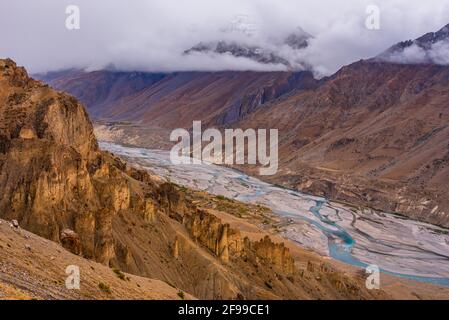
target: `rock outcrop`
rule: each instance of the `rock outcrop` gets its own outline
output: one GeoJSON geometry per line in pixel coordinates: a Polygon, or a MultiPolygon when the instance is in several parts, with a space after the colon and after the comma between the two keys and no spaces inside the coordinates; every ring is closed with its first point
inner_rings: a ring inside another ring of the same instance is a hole
{"type": "Polygon", "coordinates": [[[267,236],[262,239],[253,245],[255,251],[257,255],[263,259],[267,260],[269,263],[273,264],[276,269],[285,274],[290,275],[296,272],[294,260],[290,254],[288,248],[285,247],[283,243],[279,244],[273,243],[270,238],[267,236]]]}
{"type": "Polygon", "coordinates": [[[228,262],[230,257],[239,257],[242,253],[244,245],[239,232],[230,228],[228,224],[222,224],[220,219],[205,211],[201,210],[197,210],[195,214],[185,217],[184,221],[187,229],[193,238],[211,251],[216,256],[224,262],[228,262]]]}
{"type": "Polygon", "coordinates": [[[82,247],[79,236],[72,230],[68,229],[64,229],[61,233],[60,238],[61,243],[63,247],[67,249],[69,251],[77,255],[83,254],[82,253],[82,247]]]}
{"type": "Polygon", "coordinates": [[[66,94],[56,92],[47,86],[28,77],[25,69],[17,67],[11,60],[0,60],[0,134],[2,146],[0,156],[0,188],[2,195],[0,202],[0,211],[3,217],[9,219],[17,219],[23,227],[37,234],[69,246],[73,251],[106,263],[114,257],[111,234],[111,218],[120,211],[128,209],[130,205],[130,190],[127,181],[121,172],[105,158],[99,150],[85,109],[72,97],[66,94]],[[63,231],[67,229],[73,230],[73,234],[63,231]]]}

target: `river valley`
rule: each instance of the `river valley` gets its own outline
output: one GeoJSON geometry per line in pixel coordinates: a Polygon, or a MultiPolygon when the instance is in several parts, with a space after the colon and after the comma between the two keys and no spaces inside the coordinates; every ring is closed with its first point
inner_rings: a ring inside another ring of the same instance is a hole
{"type": "Polygon", "coordinates": [[[378,266],[382,272],[416,280],[449,286],[449,230],[405,218],[397,215],[379,212],[369,209],[361,210],[335,202],[331,202],[324,198],[310,195],[272,185],[233,169],[206,163],[198,164],[172,164],[168,151],[155,150],[133,147],[129,147],[107,142],[100,142],[100,148],[111,152],[129,162],[139,166],[180,185],[245,202],[266,206],[285,221],[279,231],[282,236],[318,253],[349,264],[361,267],[372,265],[378,266]]]}

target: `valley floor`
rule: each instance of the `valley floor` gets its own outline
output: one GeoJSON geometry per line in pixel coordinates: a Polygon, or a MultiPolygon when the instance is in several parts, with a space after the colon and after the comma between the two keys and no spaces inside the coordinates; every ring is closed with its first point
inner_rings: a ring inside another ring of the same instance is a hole
{"type": "MultiPolygon", "coordinates": [[[[231,219],[241,231],[246,230],[249,236],[258,238],[269,229],[284,241],[288,238],[292,252],[302,251],[300,261],[304,259],[305,250],[299,248],[298,243],[303,248],[308,248],[325,256],[329,256],[359,267],[363,267],[376,262],[387,273],[382,273],[383,284],[393,296],[400,298],[419,298],[424,297],[449,298],[449,288],[445,287],[435,295],[430,284],[408,280],[416,279],[427,282],[443,283],[448,274],[445,253],[447,249],[447,237],[445,230],[410,220],[389,215],[360,212],[335,203],[323,205],[321,216],[315,216],[308,209],[321,199],[313,196],[303,197],[287,190],[283,190],[229,169],[215,166],[194,166],[192,173],[189,168],[170,165],[165,152],[136,148],[128,148],[103,142],[103,147],[121,157],[130,163],[151,171],[187,187],[202,190],[242,201],[261,204],[273,209],[278,208],[276,214],[266,214],[263,220],[248,224],[248,217],[241,214],[231,219]],[[350,245],[352,254],[345,252],[338,254],[338,250],[350,245]],[[334,227],[334,238],[326,236],[334,227]],[[397,273],[409,279],[394,277],[397,273]],[[258,229],[254,225],[262,225],[264,230],[258,229]],[[341,236],[344,232],[350,239],[341,236]],[[351,230],[346,234],[345,229],[351,230]]],[[[223,212],[219,218],[227,222],[230,218],[223,217],[223,212]]],[[[358,270],[345,265],[344,270],[358,270]]]]}

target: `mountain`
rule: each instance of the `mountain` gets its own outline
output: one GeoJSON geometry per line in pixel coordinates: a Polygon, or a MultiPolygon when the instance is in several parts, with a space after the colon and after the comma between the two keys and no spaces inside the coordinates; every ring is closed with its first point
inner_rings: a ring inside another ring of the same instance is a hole
{"type": "Polygon", "coordinates": [[[382,210],[406,215],[412,218],[449,227],[449,192],[446,186],[449,176],[449,112],[447,106],[449,95],[449,61],[444,62],[449,56],[444,48],[449,42],[449,24],[438,31],[429,33],[413,41],[401,42],[375,58],[357,62],[344,67],[335,74],[325,79],[315,89],[294,93],[289,97],[256,112],[235,125],[237,127],[266,127],[275,126],[280,129],[281,170],[276,177],[270,177],[272,181],[331,198],[382,210]],[[418,60],[412,59],[413,48],[418,48],[422,55],[418,60]],[[393,56],[400,59],[389,59],[393,56]]]}
{"type": "Polygon", "coordinates": [[[308,66],[304,63],[299,67],[300,62],[291,60],[292,53],[285,57],[279,55],[283,48],[287,48],[289,52],[302,50],[308,46],[311,36],[300,28],[298,28],[281,39],[260,39],[253,34],[245,18],[237,21],[221,32],[225,39],[231,33],[238,33],[244,39],[236,40],[220,40],[199,44],[185,51],[184,54],[229,54],[235,57],[246,58],[265,64],[284,64],[291,72],[236,72],[232,71],[210,72],[182,72],[166,73],[120,72],[109,70],[86,72],[79,70],[69,70],[33,75],[38,79],[42,80],[59,90],[63,90],[75,96],[86,105],[89,113],[95,120],[112,121],[126,121],[148,126],[167,128],[178,127],[190,127],[193,120],[201,119],[209,124],[228,125],[241,119],[263,105],[293,91],[313,88],[318,84],[308,66]]]}
{"type": "Polygon", "coordinates": [[[227,125],[241,119],[263,105],[293,91],[307,89],[315,87],[317,82],[309,71],[297,72],[185,72],[165,74],[139,73],[134,72],[130,73],[107,71],[85,72],[74,70],[37,76],[38,78],[48,83],[54,88],[68,92],[76,96],[86,105],[90,115],[96,120],[117,121],[128,121],[144,125],[168,128],[179,127],[190,127],[193,120],[202,120],[210,124],[227,125]]]}
{"type": "Polygon", "coordinates": [[[414,40],[409,40],[401,42],[393,46],[377,57],[380,60],[398,63],[405,63],[438,64],[449,65],[449,24],[436,32],[430,32],[414,40]]]}
{"type": "Polygon", "coordinates": [[[106,297],[120,297],[173,298],[175,291],[179,297],[193,297],[209,299],[369,299],[390,297],[383,290],[371,291],[365,288],[364,279],[345,269],[276,236],[238,217],[237,213],[248,212],[258,221],[269,219],[266,210],[257,206],[251,206],[183,188],[127,164],[98,148],[92,125],[84,108],[75,98],[65,93],[55,91],[43,83],[30,78],[24,70],[9,59],[0,61],[0,204],[0,240],[0,289],[27,297],[65,298],[106,297]],[[56,269],[74,262],[79,263],[85,274],[94,273],[77,297],[54,287],[57,282],[62,286],[66,275],[56,269]],[[148,278],[149,284],[141,288],[162,289],[163,296],[146,295],[138,288],[134,294],[125,291],[142,281],[142,277],[148,278]],[[55,261],[44,274],[39,264],[47,265],[52,258],[45,255],[57,254],[55,261]],[[47,252],[43,249],[46,243],[42,237],[52,241],[47,252]],[[112,271],[120,280],[115,279],[105,266],[112,267],[112,271]],[[95,281],[109,281],[105,283],[96,285],[95,281]],[[127,276],[124,272],[141,277],[127,276]],[[93,261],[103,264],[99,268],[93,261]],[[6,226],[3,220],[12,221],[6,226]],[[69,252],[79,257],[75,260],[69,252]],[[129,281],[126,285],[119,281],[129,281]]]}
{"type": "Polygon", "coordinates": [[[151,74],[135,72],[96,71],[87,73],[80,70],[65,70],[67,71],[53,72],[43,75],[37,75],[37,78],[41,79],[50,84],[54,87],[70,93],[78,98],[81,102],[89,107],[89,112],[93,117],[102,116],[104,112],[125,97],[137,94],[142,90],[146,89],[164,78],[167,75],[161,74],[151,74]]]}
{"type": "Polygon", "coordinates": [[[280,169],[276,176],[270,177],[270,181],[284,184],[304,191],[355,204],[407,215],[413,218],[449,227],[449,195],[446,186],[449,176],[449,111],[447,107],[449,96],[449,67],[437,65],[403,65],[370,60],[357,62],[343,68],[316,89],[300,92],[266,108],[262,108],[235,125],[235,127],[252,128],[274,127],[280,130],[280,169]]]}
{"type": "Polygon", "coordinates": [[[435,44],[440,42],[449,40],[449,24],[448,24],[436,32],[430,32],[414,40],[410,40],[401,42],[391,47],[387,52],[394,52],[402,50],[413,45],[416,45],[424,49],[429,49],[435,44]]]}
{"type": "Polygon", "coordinates": [[[300,51],[308,47],[309,42],[312,36],[300,28],[298,28],[293,32],[280,41],[272,41],[263,46],[255,44],[249,44],[244,41],[228,40],[223,40],[213,41],[205,43],[201,42],[189,49],[184,51],[185,55],[196,53],[199,54],[209,54],[213,53],[219,55],[223,55],[228,54],[234,57],[245,58],[264,64],[280,64],[285,66],[289,70],[312,70],[306,62],[298,60],[291,60],[292,52],[297,54],[300,51]],[[291,55],[282,55],[283,48],[288,50],[291,55]]]}
{"type": "Polygon", "coordinates": [[[218,41],[219,42],[200,43],[187,50],[184,51],[184,54],[187,55],[194,53],[206,54],[211,52],[220,55],[229,54],[235,57],[242,57],[250,59],[260,63],[267,64],[281,64],[287,67],[291,67],[289,61],[284,58],[280,57],[270,50],[264,49],[260,47],[256,46],[249,46],[245,44],[241,44],[236,42],[232,42],[218,41]]]}

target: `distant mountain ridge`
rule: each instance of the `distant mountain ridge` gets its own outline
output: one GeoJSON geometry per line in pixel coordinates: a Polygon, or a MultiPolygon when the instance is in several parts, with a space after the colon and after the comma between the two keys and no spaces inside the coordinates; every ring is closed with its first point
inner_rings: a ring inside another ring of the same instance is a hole
{"type": "Polygon", "coordinates": [[[271,41],[267,47],[263,47],[259,45],[245,43],[241,41],[232,40],[232,41],[221,40],[209,42],[201,42],[189,49],[184,51],[184,55],[197,54],[208,54],[212,53],[220,55],[227,54],[236,57],[241,57],[250,59],[263,64],[282,64],[289,70],[311,70],[311,68],[305,61],[293,60],[285,55],[282,55],[282,47],[286,47],[292,52],[298,52],[308,47],[310,39],[313,37],[299,27],[284,38],[277,41],[271,41]]]}
{"type": "Polygon", "coordinates": [[[132,73],[108,71],[85,72],[77,70],[71,70],[64,73],[51,73],[35,76],[56,88],[73,94],[85,104],[91,116],[96,120],[119,121],[130,121],[142,124],[158,126],[169,128],[176,126],[190,127],[193,120],[200,119],[212,125],[228,125],[243,118],[261,106],[294,91],[314,88],[318,82],[310,72],[237,72],[233,71],[213,72],[183,72],[164,74],[133,72],[132,73]]]}
{"type": "Polygon", "coordinates": [[[449,63],[449,24],[448,24],[436,32],[430,32],[414,40],[409,40],[398,43],[376,57],[376,58],[380,60],[398,63],[425,63],[430,64],[434,63],[448,65],[449,63]]]}
{"type": "Polygon", "coordinates": [[[409,40],[401,42],[395,45],[386,51],[394,51],[398,50],[403,49],[412,45],[415,44],[425,49],[430,49],[431,45],[432,45],[438,42],[443,41],[449,40],[449,24],[448,24],[436,32],[430,32],[414,40],[409,40]]]}

